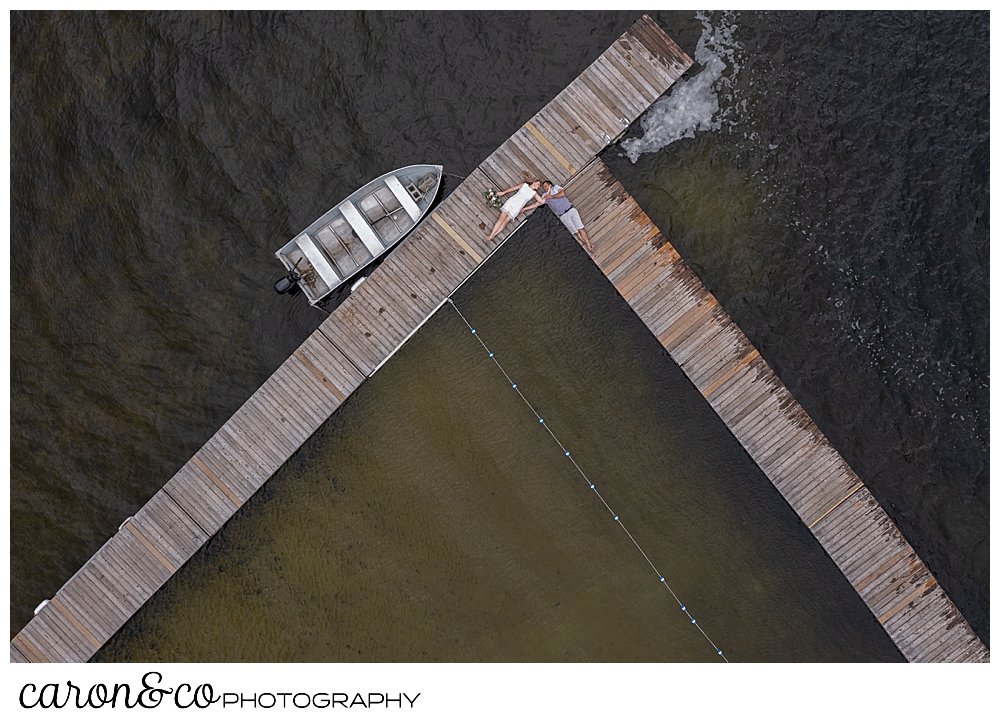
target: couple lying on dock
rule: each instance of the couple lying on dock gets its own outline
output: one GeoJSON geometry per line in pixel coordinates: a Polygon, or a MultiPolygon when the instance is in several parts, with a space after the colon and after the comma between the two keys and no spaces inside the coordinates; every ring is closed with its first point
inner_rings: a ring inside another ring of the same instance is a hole
{"type": "Polygon", "coordinates": [[[536,180],[531,183],[525,183],[497,193],[497,197],[513,193],[515,194],[505,202],[501,210],[500,216],[492,231],[484,240],[492,240],[509,222],[520,214],[542,205],[548,205],[572,235],[585,245],[588,250],[594,249],[588,237],[578,211],[566,197],[563,188],[548,181],[540,181],[536,180]],[[543,193],[540,197],[537,191],[541,185],[543,193]],[[534,204],[525,205],[534,197],[534,204]]]}

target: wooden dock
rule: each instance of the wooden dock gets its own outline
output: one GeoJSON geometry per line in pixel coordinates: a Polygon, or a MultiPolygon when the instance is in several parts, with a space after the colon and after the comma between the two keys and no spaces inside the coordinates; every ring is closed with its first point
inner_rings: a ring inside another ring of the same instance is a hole
{"type": "Polygon", "coordinates": [[[763,358],[602,161],[596,160],[566,184],[566,192],[579,210],[594,245],[593,260],[697,388],[835,562],[904,655],[910,662],[989,661],[989,652],[875,499],[781,382],[763,358]]]}
{"type": "Polygon", "coordinates": [[[608,146],[687,70],[692,62],[648,16],[643,16],[564,90],[473,171],[345,302],[295,351],[211,439],[52,597],[11,641],[12,662],[79,662],[87,660],[242,506],[367,377],[371,375],[516,228],[514,223],[490,243],[482,241],[498,214],[484,206],[481,193],[488,188],[505,188],[539,176],[563,183],[608,146]]]}
{"type": "Polygon", "coordinates": [[[11,641],[12,662],[86,661],[234,514],[365,379],[374,373],[477,267],[516,229],[514,224],[490,243],[482,240],[496,219],[496,211],[485,208],[481,194],[488,188],[504,188],[539,177],[562,184],[579,209],[596,247],[594,260],[700,390],[817,537],[909,660],[988,660],[988,652],[883,511],[710,294],[597,157],[693,63],[647,16],[643,16],[585,71],[471,173],[345,302],[317,329],[177,474],[82,567],[11,641]]]}

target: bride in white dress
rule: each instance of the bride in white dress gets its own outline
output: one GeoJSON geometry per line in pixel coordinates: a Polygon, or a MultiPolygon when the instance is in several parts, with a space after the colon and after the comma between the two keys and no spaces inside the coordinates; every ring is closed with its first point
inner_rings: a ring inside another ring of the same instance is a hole
{"type": "Polygon", "coordinates": [[[542,201],[536,192],[541,182],[536,180],[530,184],[526,183],[508,189],[496,195],[501,197],[511,193],[516,192],[513,196],[504,203],[499,217],[491,233],[484,238],[488,241],[492,240],[511,220],[519,215],[526,204],[533,198],[541,205],[542,201]]]}

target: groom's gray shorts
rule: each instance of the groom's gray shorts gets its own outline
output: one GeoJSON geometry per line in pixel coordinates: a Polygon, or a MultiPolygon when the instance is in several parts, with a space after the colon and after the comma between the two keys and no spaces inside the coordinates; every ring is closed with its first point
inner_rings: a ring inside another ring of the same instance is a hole
{"type": "Polygon", "coordinates": [[[585,227],[576,208],[574,207],[558,217],[565,227],[574,235],[585,227]]]}

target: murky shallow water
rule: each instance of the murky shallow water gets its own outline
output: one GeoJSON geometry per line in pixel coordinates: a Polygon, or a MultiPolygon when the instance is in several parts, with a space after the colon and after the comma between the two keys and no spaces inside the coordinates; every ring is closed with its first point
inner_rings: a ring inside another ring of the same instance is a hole
{"type": "MultiPolygon", "coordinates": [[[[12,226],[12,336],[11,632],[174,472],[321,320],[299,301],[271,296],[274,249],[336,200],[389,167],[431,159],[464,174],[569,81],[628,25],[631,15],[514,15],[14,15],[12,26],[12,226]]],[[[606,158],[897,521],[981,635],[988,640],[987,261],[988,75],[965,38],[989,38],[984,15],[786,15],[737,17],[743,64],[733,86],[749,110],[730,125],[640,157],[635,166],[612,150],[606,158]]],[[[447,313],[438,315],[322,429],[98,657],[108,660],[702,660],[713,658],[622,538],[447,313]]],[[[587,259],[541,216],[460,294],[460,302],[524,378],[526,388],[633,521],[630,527],[727,653],[737,660],[899,659],[895,650],[836,570],[703,402],[587,259]]],[[[691,53],[704,27],[689,13],[654,16],[691,53]]]]}
{"type": "MultiPolygon", "coordinates": [[[[446,306],[318,432],[266,488],[98,657],[102,660],[385,660],[710,661],[717,657],[661,587],[644,561],[480,348],[454,311],[446,306]]],[[[899,654],[841,575],[692,386],[574,242],[550,218],[536,218],[456,296],[456,303],[561,439],[708,631],[734,660],[896,660],[899,654]]]]}

